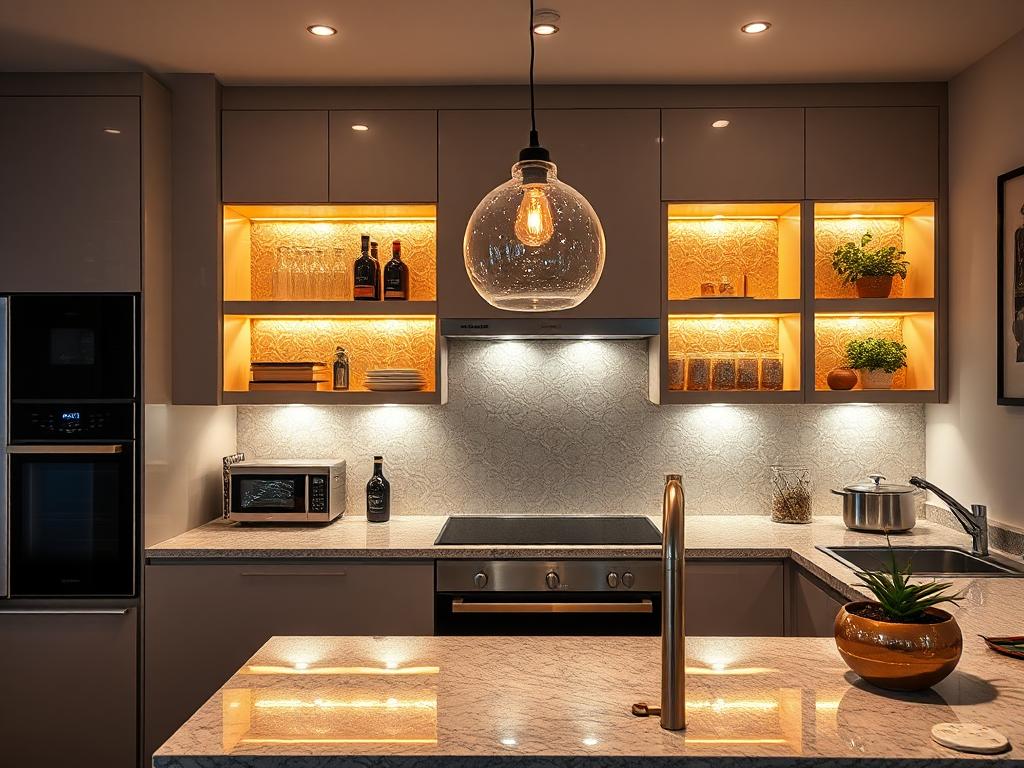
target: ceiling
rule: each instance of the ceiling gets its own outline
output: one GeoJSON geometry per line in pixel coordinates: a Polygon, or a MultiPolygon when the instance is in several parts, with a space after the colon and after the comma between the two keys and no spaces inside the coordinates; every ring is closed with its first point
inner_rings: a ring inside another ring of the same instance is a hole
{"type": "MultiPolygon", "coordinates": [[[[0,5],[0,71],[148,70],[154,72],[214,72],[225,84],[462,84],[523,82],[528,59],[528,0],[1,0],[0,5]],[[304,29],[315,22],[337,26],[339,35],[315,39],[304,29]]],[[[537,79],[546,83],[728,83],[947,80],[1024,28],[1024,0],[618,0],[538,0],[537,7],[554,7],[562,14],[560,34],[537,40],[537,79]],[[774,25],[768,33],[751,37],[737,31],[742,22],[766,19],[774,25]]]]}

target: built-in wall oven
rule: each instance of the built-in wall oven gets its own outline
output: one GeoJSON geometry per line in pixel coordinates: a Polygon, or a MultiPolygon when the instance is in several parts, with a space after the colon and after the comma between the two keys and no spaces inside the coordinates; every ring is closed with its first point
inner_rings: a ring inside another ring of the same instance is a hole
{"type": "Polygon", "coordinates": [[[135,295],[20,295],[0,300],[1,339],[6,340],[1,375],[4,392],[0,416],[4,434],[3,513],[0,546],[0,598],[64,597],[134,597],[137,591],[136,557],[138,530],[138,359],[137,355],[138,309],[135,295]]]}
{"type": "Polygon", "coordinates": [[[438,560],[436,565],[435,626],[438,635],[586,635],[642,636],[660,634],[661,596],[660,560],[486,560],[482,561],[438,560]]]}

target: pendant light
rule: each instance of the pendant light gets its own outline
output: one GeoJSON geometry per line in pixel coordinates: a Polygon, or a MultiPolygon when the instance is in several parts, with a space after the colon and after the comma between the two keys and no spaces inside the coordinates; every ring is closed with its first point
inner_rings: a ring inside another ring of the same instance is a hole
{"type": "Polygon", "coordinates": [[[534,97],[534,7],[530,0],[530,103],[531,125],[529,146],[521,150],[518,161],[512,166],[510,179],[484,196],[469,219],[464,238],[464,260],[469,279],[481,297],[498,309],[526,312],[564,310],[577,306],[589,296],[601,277],[605,259],[605,238],[599,218],[585,197],[557,178],[557,168],[546,149],[540,145],[536,124],[534,97]]]}

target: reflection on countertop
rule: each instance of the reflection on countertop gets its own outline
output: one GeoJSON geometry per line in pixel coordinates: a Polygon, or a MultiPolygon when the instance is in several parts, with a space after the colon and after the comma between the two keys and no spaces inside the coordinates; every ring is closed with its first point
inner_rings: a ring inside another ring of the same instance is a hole
{"type": "Polygon", "coordinates": [[[157,752],[153,764],[159,768],[190,766],[269,766],[285,755],[289,768],[324,767],[326,757],[350,758],[361,766],[382,765],[395,756],[416,758],[416,765],[449,765],[451,758],[480,758],[479,766],[492,764],[495,758],[523,758],[523,764],[570,765],[584,758],[670,758],[671,764],[701,763],[711,757],[731,759],[727,764],[774,758],[822,764],[836,760],[937,761],[971,759],[932,742],[929,729],[938,722],[981,722],[1003,731],[1016,747],[999,758],[1023,766],[1024,723],[1019,716],[1024,702],[1024,664],[988,652],[981,643],[968,643],[960,668],[930,692],[897,695],[870,688],[848,673],[829,638],[696,638],[688,641],[687,731],[662,731],[656,718],[635,718],[629,713],[632,702],[658,699],[659,638],[351,638],[285,637],[272,639],[157,752]]]}

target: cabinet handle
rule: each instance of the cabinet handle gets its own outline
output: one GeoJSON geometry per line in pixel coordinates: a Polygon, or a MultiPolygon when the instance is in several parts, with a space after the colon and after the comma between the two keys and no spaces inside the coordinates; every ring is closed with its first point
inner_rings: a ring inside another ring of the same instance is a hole
{"type": "Polygon", "coordinates": [[[336,572],[242,572],[240,575],[245,578],[267,578],[290,577],[343,577],[347,575],[345,571],[338,571],[336,572]]]}
{"type": "Polygon", "coordinates": [[[6,448],[8,454],[30,454],[37,455],[60,454],[118,454],[123,452],[123,446],[118,444],[112,445],[11,445],[6,448]]]}
{"type": "Polygon", "coordinates": [[[454,598],[452,602],[451,613],[618,613],[653,613],[653,605],[651,600],[645,599],[638,602],[613,603],[597,602],[588,603],[558,602],[466,602],[461,598],[454,598]]]}
{"type": "Polygon", "coordinates": [[[130,609],[125,608],[121,609],[0,609],[0,615],[31,615],[50,616],[73,615],[127,615],[130,609]]]}

